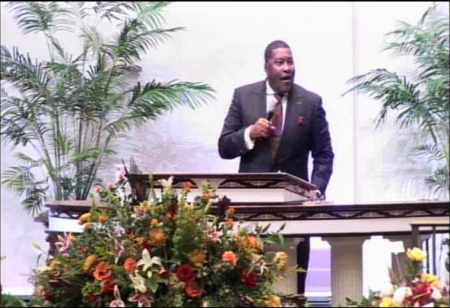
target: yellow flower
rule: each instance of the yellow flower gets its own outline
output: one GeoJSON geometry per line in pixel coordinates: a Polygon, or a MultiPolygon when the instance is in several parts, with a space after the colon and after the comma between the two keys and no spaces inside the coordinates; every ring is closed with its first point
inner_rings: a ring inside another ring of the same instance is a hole
{"type": "Polygon", "coordinates": [[[89,221],[91,214],[89,213],[88,213],[81,215],[79,218],[79,224],[82,225],[89,221]]]}
{"type": "Polygon", "coordinates": [[[190,261],[197,267],[202,267],[206,261],[206,252],[200,249],[196,249],[194,250],[188,254],[189,256],[190,261]]]}
{"type": "Polygon", "coordinates": [[[51,261],[49,265],[52,269],[59,265],[61,265],[61,262],[54,260],[52,261],[51,261]]]}
{"type": "Polygon", "coordinates": [[[441,287],[440,278],[435,275],[426,273],[422,273],[421,276],[421,282],[426,283],[428,283],[437,288],[439,288],[441,287]]]}
{"type": "Polygon", "coordinates": [[[384,298],[383,298],[382,302],[381,302],[379,307],[395,307],[394,304],[393,299],[390,297],[386,297],[384,298]]]}
{"type": "Polygon", "coordinates": [[[45,288],[43,286],[39,286],[37,289],[37,293],[41,296],[43,297],[45,294],[45,288]]]}
{"type": "Polygon", "coordinates": [[[151,245],[156,246],[160,246],[165,244],[167,237],[167,235],[160,229],[157,229],[150,231],[149,235],[150,239],[149,241],[151,245]]]}
{"type": "Polygon", "coordinates": [[[280,270],[286,268],[288,261],[288,257],[286,253],[284,252],[277,252],[275,255],[275,267],[280,270]]]}
{"type": "Polygon", "coordinates": [[[136,243],[137,243],[142,246],[145,243],[146,239],[142,237],[136,237],[135,239],[136,243]]]}
{"type": "Polygon", "coordinates": [[[265,302],[268,307],[281,307],[281,298],[278,296],[272,295],[270,296],[269,296],[265,302]]]}
{"type": "Polygon", "coordinates": [[[83,270],[87,272],[93,265],[97,260],[97,256],[95,255],[91,255],[87,257],[84,263],[83,270]]]}
{"type": "Polygon", "coordinates": [[[43,267],[37,269],[37,270],[39,274],[49,271],[52,271],[53,269],[53,268],[49,266],[45,266],[43,267]]]}
{"type": "Polygon", "coordinates": [[[410,249],[407,250],[407,255],[410,260],[415,261],[423,261],[427,257],[425,252],[423,252],[420,248],[414,247],[412,250],[410,249]]]}

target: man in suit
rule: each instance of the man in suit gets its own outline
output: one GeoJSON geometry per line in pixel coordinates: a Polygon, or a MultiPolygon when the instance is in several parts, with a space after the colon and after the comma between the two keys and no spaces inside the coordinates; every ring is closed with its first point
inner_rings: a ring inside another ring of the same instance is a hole
{"type": "MultiPolygon", "coordinates": [[[[291,50],[288,44],[282,41],[274,41],[268,45],[265,51],[265,63],[264,68],[267,76],[266,80],[243,86],[235,90],[231,106],[225,119],[221,135],[219,139],[219,154],[224,159],[233,159],[237,157],[241,157],[239,172],[286,172],[303,179],[309,182],[308,169],[308,157],[311,152],[313,160],[313,168],[311,182],[317,186],[320,192],[324,195],[332,172],[334,155],[325,112],[322,106],[322,100],[320,96],[301,87],[294,83],[295,73],[295,66],[291,50]]],[[[309,237],[299,245],[299,265],[307,269],[309,261],[309,237]]],[[[306,274],[299,275],[299,293],[304,295],[306,274]]]]}

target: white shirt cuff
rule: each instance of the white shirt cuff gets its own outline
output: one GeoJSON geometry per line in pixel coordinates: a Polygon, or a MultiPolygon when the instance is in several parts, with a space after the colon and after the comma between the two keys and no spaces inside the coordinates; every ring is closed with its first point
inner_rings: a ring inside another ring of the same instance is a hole
{"type": "Polygon", "coordinates": [[[251,140],[250,136],[250,132],[252,127],[252,125],[248,127],[247,127],[244,132],[245,143],[247,148],[247,150],[252,150],[254,148],[255,142],[251,140]]]}

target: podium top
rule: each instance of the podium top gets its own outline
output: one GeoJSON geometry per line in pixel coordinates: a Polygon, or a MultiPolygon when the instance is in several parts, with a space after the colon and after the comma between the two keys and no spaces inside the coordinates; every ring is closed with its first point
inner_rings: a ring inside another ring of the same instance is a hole
{"type": "MultiPolygon", "coordinates": [[[[219,184],[218,188],[222,188],[221,185],[232,182],[245,184],[262,188],[270,188],[275,187],[278,183],[283,183],[299,187],[306,190],[317,190],[317,186],[290,174],[282,172],[276,173],[155,173],[151,174],[154,180],[168,179],[173,175],[173,184],[175,185],[181,182],[197,182],[200,180],[213,180],[219,184]]],[[[128,174],[127,176],[131,183],[140,182],[149,182],[149,178],[150,174],[128,174]]]]}

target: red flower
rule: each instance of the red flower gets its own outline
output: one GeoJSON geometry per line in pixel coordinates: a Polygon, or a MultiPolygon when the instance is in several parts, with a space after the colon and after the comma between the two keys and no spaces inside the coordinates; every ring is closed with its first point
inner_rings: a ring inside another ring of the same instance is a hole
{"type": "Polygon", "coordinates": [[[133,273],[136,268],[137,263],[134,259],[130,258],[129,258],[127,259],[126,259],[123,266],[127,272],[133,273]]]}
{"type": "Polygon", "coordinates": [[[180,266],[179,266],[177,270],[176,275],[180,281],[187,282],[194,278],[195,272],[194,268],[190,265],[189,264],[185,264],[180,266]]]}
{"type": "Polygon", "coordinates": [[[187,282],[185,290],[187,295],[190,297],[201,297],[204,291],[203,287],[200,285],[196,279],[193,279],[188,282],[187,282]]]}
{"type": "Polygon", "coordinates": [[[411,288],[413,293],[413,295],[411,299],[409,299],[411,303],[411,305],[413,305],[417,303],[421,306],[425,306],[427,304],[431,302],[431,296],[433,292],[433,290],[431,284],[427,283],[417,283],[416,286],[415,286],[411,288]]]}
{"type": "Polygon", "coordinates": [[[101,295],[100,293],[88,292],[84,297],[83,299],[84,303],[88,304],[94,307],[100,305],[102,300],[101,295]]]}
{"type": "Polygon", "coordinates": [[[109,266],[106,262],[102,262],[98,264],[95,269],[94,276],[96,279],[102,281],[108,279],[112,274],[112,269],[110,265],[109,266]]]}
{"type": "Polygon", "coordinates": [[[246,270],[240,273],[241,279],[248,287],[255,287],[257,284],[258,280],[258,276],[253,272],[246,270]]]}
{"type": "Polygon", "coordinates": [[[299,116],[297,119],[297,125],[299,126],[303,126],[305,123],[305,118],[303,116],[299,116]]]}
{"type": "Polygon", "coordinates": [[[111,276],[106,279],[107,280],[102,281],[101,285],[102,287],[102,292],[105,293],[112,293],[116,284],[115,280],[113,276],[111,276]]]}
{"type": "Polygon", "coordinates": [[[193,187],[193,184],[190,182],[185,182],[184,184],[183,191],[188,192],[190,192],[192,187],[193,187]]]}

